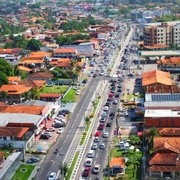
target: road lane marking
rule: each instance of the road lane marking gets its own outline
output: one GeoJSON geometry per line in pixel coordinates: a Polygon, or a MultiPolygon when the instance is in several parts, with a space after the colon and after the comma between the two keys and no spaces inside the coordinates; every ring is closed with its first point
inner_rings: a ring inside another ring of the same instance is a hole
{"type": "Polygon", "coordinates": [[[96,159],[98,156],[98,152],[96,155],[96,159]]]}
{"type": "Polygon", "coordinates": [[[52,164],[53,167],[55,163],[55,160],[52,164]]]}

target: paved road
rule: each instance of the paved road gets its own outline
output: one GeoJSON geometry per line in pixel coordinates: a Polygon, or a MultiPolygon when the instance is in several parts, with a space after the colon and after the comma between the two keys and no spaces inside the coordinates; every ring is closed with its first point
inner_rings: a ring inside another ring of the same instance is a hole
{"type": "Polygon", "coordinates": [[[35,179],[39,180],[40,179],[46,179],[49,173],[52,172],[58,172],[58,163],[63,161],[68,162],[69,159],[72,152],[71,152],[76,144],[75,140],[79,134],[80,137],[82,130],[79,126],[83,124],[83,117],[85,114],[87,110],[89,104],[93,95],[96,91],[99,81],[98,79],[95,81],[91,78],[87,84],[85,89],[83,92],[82,96],[75,107],[74,110],[66,127],[62,134],[61,134],[57,140],[56,144],[50,149],[46,159],[37,175],[36,175],[35,179]],[[59,149],[59,153],[55,155],[55,153],[54,155],[55,149],[59,149]]]}

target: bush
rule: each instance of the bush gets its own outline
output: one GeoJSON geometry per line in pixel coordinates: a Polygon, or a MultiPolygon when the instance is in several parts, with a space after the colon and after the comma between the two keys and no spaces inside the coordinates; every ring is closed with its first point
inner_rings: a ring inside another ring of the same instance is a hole
{"type": "Polygon", "coordinates": [[[90,116],[90,118],[94,117],[94,113],[91,113],[90,116]]]}

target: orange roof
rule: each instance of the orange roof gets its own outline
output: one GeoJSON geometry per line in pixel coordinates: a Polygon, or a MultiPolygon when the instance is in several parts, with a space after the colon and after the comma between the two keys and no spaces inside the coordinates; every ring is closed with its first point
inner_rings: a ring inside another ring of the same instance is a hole
{"type": "Polygon", "coordinates": [[[3,137],[11,136],[15,137],[22,138],[25,133],[30,129],[28,128],[14,127],[0,127],[0,135],[1,137],[5,136],[3,137]]]}
{"type": "Polygon", "coordinates": [[[39,88],[43,86],[46,82],[47,81],[39,80],[22,80],[22,82],[21,80],[19,84],[21,85],[25,85],[26,87],[39,88]]]}
{"type": "Polygon", "coordinates": [[[84,63],[85,62],[79,61],[81,62],[77,62],[76,65],[77,66],[78,66],[82,67],[84,63]]]}
{"type": "Polygon", "coordinates": [[[13,50],[11,49],[0,49],[0,54],[12,54],[13,52],[13,50]]]}
{"type": "Polygon", "coordinates": [[[22,61],[29,60],[43,60],[44,57],[36,57],[30,56],[32,57],[24,57],[23,56],[22,61]]]}
{"type": "Polygon", "coordinates": [[[60,58],[58,61],[58,62],[57,66],[60,67],[71,67],[71,60],[68,58],[60,58]]]}
{"type": "Polygon", "coordinates": [[[167,85],[172,85],[172,83],[171,79],[170,74],[169,72],[165,72],[157,70],[151,70],[153,71],[145,72],[143,73],[142,78],[142,86],[146,86],[151,85],[157,83],[167,85]]]}
{"type": "Polygon", "coordinates": [[[31,52],[29,56],[30,57],[41,57],[50,56],[48,57],[52,56],[52,53],[48,52],[31,52]]]}
{"type": "Polygon", "coordinates": [[[31,71],[33,70],[27,67],[22,66],[18,66],[18,69],[22,71],[32,72],[31,71]]]}
{"type": "Polygon", "coordinates": [[[41,64],[45,61],[43,60],[25,60],[19,63],[20,64],[41,64]]]}
{"type": "Polygon", "coordinates": [[[117,167],[117,165],[122,167],[123,169],[125,166],[125,159],[120,157],[117,158],[113,157],[113,158],[110,162],[110,168],[111,168],[116,165],[117,167]]]}
{"type": "Polygon", "coordinates": [[[3,91],[8,92],[6,93],[10,95],[17,94],[19,95],[24,93],[27,92],[32,89],[31,87],[27,87],[23,85],[2,85],[1,89],[0,87],[0,92],[3,91]]]}
{"type": "Polygon", "coordinates": [[[54,53],[76,53],[77,49],[69,48],[62,48],[60,49],[56,49],[55,48],[54,53]]]}
{"type": "Polygon", "coordinates": [[[9,84],[13,82],[18,82],[22,79],[18,76],[8,76],[8,80],[9,84]]]}
{"type": "Polygon", "coordinates": [[[45,108],[42,106],[0,106],[0,113],[20,113],[31,114],[40,115],[42,114],[42,110],[45,108]]]}

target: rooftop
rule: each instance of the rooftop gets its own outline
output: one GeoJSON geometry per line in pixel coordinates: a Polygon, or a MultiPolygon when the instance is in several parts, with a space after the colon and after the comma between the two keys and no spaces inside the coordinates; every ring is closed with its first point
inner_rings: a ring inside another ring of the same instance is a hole
{"type": "Polygon", "coordinates": [[[77,51],[77,49],[69,48],[63,48],[59,49],[55,49],[54,52],[55,53],[76,53],[77,51]]]}
{"type": "Polygon", "coordinates": [[[166,51],[141,51],[141,56],[144,57],[149,57],[147,56],[152,57],[167,56],[180,56],[180,53],[176,51],[173,51],[170,50],[166,51]]]}
{"type": "Polygon", "coordinates": [[[120,157],[117,158],[115,157],[114,156],[110,162],[110,166],[111,168],[116,165],[117,166],[121,166],[123,169],[125,166],[125,159],[120,157]]]}
{"type": "Polygon", "coordinates": [[[145,117],[153,117],[151,118],[156,117],[180,117],[180,111],[165,110],[161,109],[162,110],[145,110],[144,118],[145,117]]]}

